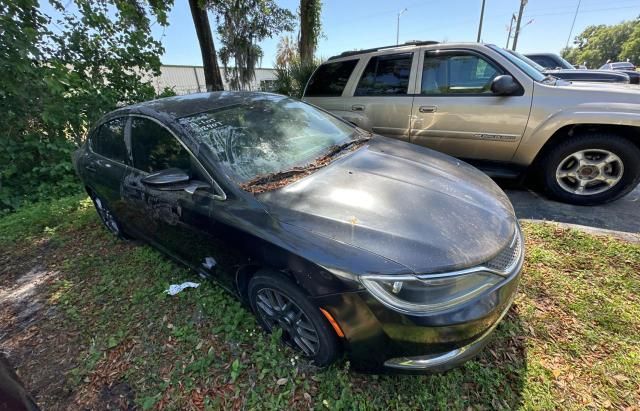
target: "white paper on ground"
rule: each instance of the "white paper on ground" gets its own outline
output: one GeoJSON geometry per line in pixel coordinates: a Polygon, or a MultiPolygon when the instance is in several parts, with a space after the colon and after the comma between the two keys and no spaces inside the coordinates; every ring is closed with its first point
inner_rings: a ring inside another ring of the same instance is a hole
{"type": "Polygon", "coordinates": [[[170,295],[174,295],[180,292],[186,288],[195,288],[199,287],[200,283],[187,282],[185,282],[181,284],[174,284],[170,285],[169,289],[165,290],[164,292],[169,294],[170,295]]]}

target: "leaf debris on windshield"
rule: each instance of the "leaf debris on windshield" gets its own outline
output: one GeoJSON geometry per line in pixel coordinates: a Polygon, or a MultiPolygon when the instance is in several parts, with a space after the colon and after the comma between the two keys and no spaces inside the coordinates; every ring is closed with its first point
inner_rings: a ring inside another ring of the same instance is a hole
{"type": "Polygon", "coordinates": [[[370,140],[370,136],[349,141],[341,145],[337,145],[331,148],[328,153],[316,159],[312,162],[304,166],[296,167],[288,170],[271,173],[258,176],[240,185],[241,189],[250,193],[257,194],[278,189],[298,180],[329,164],[335,155],[346,150],[352,151],[359,147],[363,144],[370,140]]]}

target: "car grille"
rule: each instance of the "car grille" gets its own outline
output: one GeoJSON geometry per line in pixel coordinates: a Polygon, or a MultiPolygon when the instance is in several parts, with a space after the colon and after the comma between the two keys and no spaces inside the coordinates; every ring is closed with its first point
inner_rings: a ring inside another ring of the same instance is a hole
{"type": "Polygon", "coordinates": [[[522,236],[518,227],[512,241],[512,242],[495,257],[484,265],[488,268],[505,274],[511,271],[518,262],[522,252],[522,236]]]}

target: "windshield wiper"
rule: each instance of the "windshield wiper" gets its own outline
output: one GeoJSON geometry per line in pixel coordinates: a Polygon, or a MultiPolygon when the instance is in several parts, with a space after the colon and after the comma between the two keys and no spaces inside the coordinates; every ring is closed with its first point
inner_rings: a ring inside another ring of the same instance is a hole
{"type": "Polygon", "coordinates": [[[240,189],[256,194],[277,189],[312,173],[312,172],[329,164],[336,155],[348,149],[353,149],[369,141],[372,137],[363,137],[351,140],[339,145],[332,146],[327,153],[317,158],[309,164],[271,173],[260,175],[240,185],[240,189]]]}
{"type": "Polygon", "coordinates": [[[328,152],[324,157],[333,157],[339,153],[351,147],[356,147],[367,142],[371,139],[371,135],[366,137],[362,137],[351,140],[339,145],[332,146],[328,152]]]}

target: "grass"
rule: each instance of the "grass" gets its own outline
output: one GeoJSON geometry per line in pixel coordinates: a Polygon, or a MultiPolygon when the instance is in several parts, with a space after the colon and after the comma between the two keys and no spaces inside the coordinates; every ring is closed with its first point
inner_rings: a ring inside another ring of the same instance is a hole
{"type": "Polygon", "coordinates": [[[524,277],[513,308],[498,328],[493,342],[474,360],[445,374],[425,376],[363,375],[350,371],[346,361],[324,370],[315,368],[279,343],[277,335],[270,336],[260,331],[250,311],[214,284],[208,282],[171,297],[163,292],[170,284],[195,279],[194,275],[145,245],[116,240],[101,226],[88,198],[71,197],[34,205],[0,219],[0,289],[11,289],[13,280],[36,267],[51,274],[38,291],[52,317],[23,329],[16,318],[0,318],[8,327],[8,336],[0,340],[0,345],[18,360],[18,369],[28,388],[36,388],[37,400],[47,409],[86,408],[99,409],[133,404],[142,409],[444,409],[499,409],[504,408],[543,409],[626,408],[640,405],[640,246],[544,224],[526,223],[527,255],[524,277]],[[41,347],[40,354],[30,349],[35,342],[41,347]]]}

